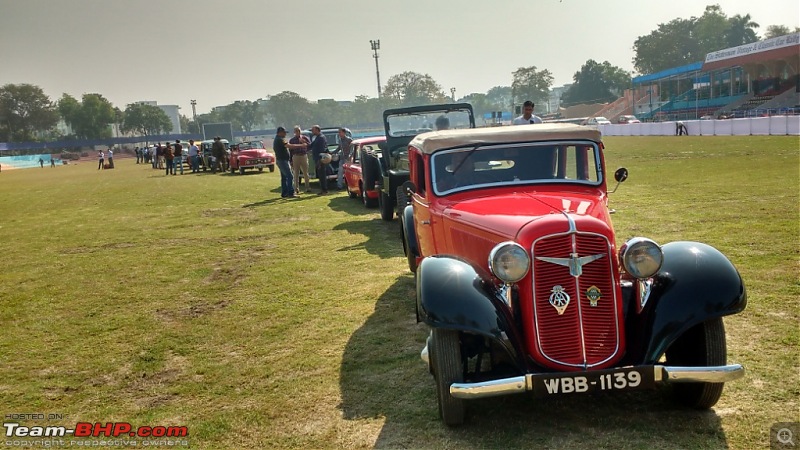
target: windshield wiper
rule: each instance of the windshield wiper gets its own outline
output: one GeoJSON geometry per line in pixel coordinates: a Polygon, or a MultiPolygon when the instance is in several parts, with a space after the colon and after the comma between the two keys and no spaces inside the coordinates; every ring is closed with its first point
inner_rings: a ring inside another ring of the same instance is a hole
{"type": "Polygon", "coordinates": [[[453,174],[457,173],[458,169],[465,163],[478,148],[479,148],[484,144],[478,144],[470,150],[468,151],[466,156],[458,165],[458,166],[453,169],[453,174]]]}

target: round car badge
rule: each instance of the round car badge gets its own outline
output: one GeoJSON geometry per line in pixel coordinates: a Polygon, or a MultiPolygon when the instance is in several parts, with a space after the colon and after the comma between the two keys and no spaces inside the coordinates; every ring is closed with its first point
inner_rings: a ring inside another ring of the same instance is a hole
{"type": "Polygon", "coordinates": [[[562,315],[566,309],[570,301],[570,297],[561,285],[556,285],[551,290],[552,294],[549,298],[549,302],[557,311],[558,315],[562,315]]]}
{"type": "Polygon", "coordinates": [[[590,302],[590,307],[597,307],[598,301],[602,296],[601,290],[594,285],[587,289],[586,294],[590,302]]]}

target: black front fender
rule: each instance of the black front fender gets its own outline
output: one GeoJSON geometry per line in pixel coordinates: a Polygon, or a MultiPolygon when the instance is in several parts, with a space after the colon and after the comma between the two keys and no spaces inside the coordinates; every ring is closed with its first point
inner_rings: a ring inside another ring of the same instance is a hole
{"type": "Polygon", "coordinates": [[[515,360],[520,368],[525,368],[521,341],[512,325],[513,321],[510,312],[493,288],[487,290],[482,279],[471,265],[461,260],[445,256],[424,257],[417,270],[417,304],[419,320],[434,328],[441,328],[462,331],[480,335],[496,342],[515,360]]]}
{"type": "Polygon", "coordinates": [[[641,314],[630,313],[628,323],[628,355],[631,360],[653,365],[674,341],[690,328],[708,320],[740,312],[745,308],[747,300],[746,289],[740,275],[734,266],[721,252],[705,244],[694,242],[673,242],[663,246],[664,258],[663,266],[654,278],[651,293],[641,314]]]}
{"type": "Polygon", "coordinates": [[[407,205],[403,211],[401,219],[401,225],[403,228],[403,236],[406,242],[406,251],[415,257],[420,255],[417,242],[416,234],[414,226],[413,208],[411,205],[407,205]]]}

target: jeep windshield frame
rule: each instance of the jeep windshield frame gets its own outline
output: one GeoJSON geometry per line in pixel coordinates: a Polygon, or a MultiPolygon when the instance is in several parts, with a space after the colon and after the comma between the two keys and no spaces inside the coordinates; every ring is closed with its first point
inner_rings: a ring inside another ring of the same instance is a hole
{"type": "Polygon", "coordinates": [[[397,168],[407,170],[407,145],[418,135],[425,132],[436,131],[436,119],[443,115],[449,119],[449,128],[475,128],[475,120],[472,105],[468,103],[452,103],[409,107],[385,110],[383,114],[386,142],[383,146],[383,156],[389,168],[397,168]]]}
{"type": "Polygon", "coordinates": [[[594,188],[602,186],[604,179],[601,150],[595,141],[574,140],[572,141],[545,141],[514,143],[496,143],[465,146],[439,150],[433,153],[430,161],[430,176],[433,193],[437,196],[445,196],[464,191],[500,187],[514,187],[549,184],[581,185],[594,188]]]}

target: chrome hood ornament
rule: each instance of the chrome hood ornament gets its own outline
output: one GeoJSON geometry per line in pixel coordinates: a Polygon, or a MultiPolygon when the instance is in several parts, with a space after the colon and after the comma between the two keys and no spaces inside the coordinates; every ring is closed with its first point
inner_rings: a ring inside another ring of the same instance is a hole
{"type": "Polygon", "coordinates": [[[569,267],[570,273],[573,277],[579,277],[582,273],[582,266],[590,263],[596,260],[603,258],[606,254],[598,254],[589,256],[579,257],[577,253],[572,253],[569,258],[536,257],[536,259],[542,261],[564,266],[569,267]]]}

